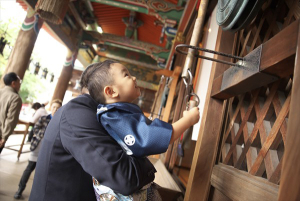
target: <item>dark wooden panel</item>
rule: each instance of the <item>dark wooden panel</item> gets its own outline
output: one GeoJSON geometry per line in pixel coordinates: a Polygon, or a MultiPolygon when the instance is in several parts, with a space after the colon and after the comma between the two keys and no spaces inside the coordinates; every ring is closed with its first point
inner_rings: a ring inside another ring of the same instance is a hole
{"type": "Polygon", "coordinates": [[[211,178],[211,183],[214,187],[220,191],[228,197],[233,200],[262,201],[268,201],[277,200],[278,190],[278,185],[269,182],[265,179],[251,175],[246,172],[236,169],[230,166],[222,165],[224,164],[219,164],[214,167],[211,178]]]}
{"type": "Polygon", "coordinates": [[[262,50],[261,55],[260,66],[259,71],[255,72],[251,76],[245,75],[244,70],[240,69],[238,74],[232,75],[228,74],[224,74],[219,77],[215,79],[212,92],[212,97],[222,99],[231,97],[265,85],[275,81],[277,77],[283,78],[288,76],[292,74],[293,72],[296,47],[295,41],[297,40],[299,21],[296,21],[283,30],[271,39],[262,45],[262,50]],[[226,88],[222,87],[222,82],[223,84],[225,80],[227,83],[226,88]]]}

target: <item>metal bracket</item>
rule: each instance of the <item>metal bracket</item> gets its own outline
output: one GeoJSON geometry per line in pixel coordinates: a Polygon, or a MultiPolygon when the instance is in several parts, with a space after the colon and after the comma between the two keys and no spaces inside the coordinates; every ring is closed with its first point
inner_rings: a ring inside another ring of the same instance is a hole
{"type": "Polygon", "coordinates": [[[227,94],[235,95],[243,92],[252,90],[260,86],[268,84],[273,82],[278,79],[277,77],[266,73],[260,72],[260,65],[262,50],[262,45],[259,46],[244,57],[240,57],[211,50],[196,47],[183,44],[177,45],[175,49],[180,53],[185,54],[189,54],[181,50],[178,48],[184,47],[211,53],[216,54],[227,57],[236,59],[240,60],[236,63],[233,63],[225,61],[198,55],[193,55],[196,57],[205,59],[221,63],[230,65],[232,67],[225,70],[222,76],[222,82],[220,87],[218,90],[226,93],[227,94]],[[235,66],[237,68],[231,68],[235,66]]]}
{"type": "MultiPolygon", "coordinates": [[[[261,44],[260,46],[259,46],[247,55],[244,58],[241,64],[239,64],[243,66],[248,69],[250,70],[246,71],[241,71],[235,68],[230,68],[225,71],[223,75],[223,78],[226,78],[222,80],[221,90],[225,89],[226,88],[234,81],[238,82],[240,80],[236,78],[239,77],[241,77],[246,78],[244,77],[249,77],[255,73],[259,72],[260,60],[262,48],[261,44]]],[[[237,62],[240,63],[240,62],[241,61],[237,62]]]]}
{"type": "MultiPolygon", "coordinates": [[[[181,50],[180,48],[188,48],[200,51],[206,52],[223,56],[236,59],[240,61],[236,63],[234,63],[222,60],[212,58],[203,56],[201,55],[193,55],[196,57],[221,63],[229,65],[233,67],[237,67],[248,71],[252,71],[252,66],[254,66],[256,62],[252,63],[254,64],[249,64],[253,61],[249,59],[245,62],[243,57],[241,57],[224,53],[211,50],[203,48],[193,46],[184,44],[180,44],[175,47],[175,49],[176,51],[182,54],[187,55],[188,53],[181,50]],[[249,67],[250,65],[250,69],[249,67]]],[[[260,60],[260,56],[258,59],[260,60]]],[[[258,66],[259,68],[259,63],[258,66]]]]}
{"type": "MultiPolygon", "coordinates": [[[[256,84],[257,84],[261,85],[263,81],[263,83],[270,83],[278,79],[277,77],[264,73],[260,72],[260,62],[262,49],[262,45],[260,45],[246,56],[244,58],[243,63],[242,65],[248,69],[249,69],[249,71],[239,70],[235,68],[230,68],[226,70],[223,74],[223,77],[221,86],[221,90],[224,90],[228,88],[233,85],[240,83],[241,83],[241,86],[240,87],[246,88],[250,87],[248,84],[242,84],[241,82],[244,80],[252,80],[252,86],[249,89],[255,88],[256,84]],[[259,80],[259,83],[255,83],[258,82],[259,80]]],[[[232,93],[238,91],[235,87],[230,90],[227,91],[232,93]]]]}

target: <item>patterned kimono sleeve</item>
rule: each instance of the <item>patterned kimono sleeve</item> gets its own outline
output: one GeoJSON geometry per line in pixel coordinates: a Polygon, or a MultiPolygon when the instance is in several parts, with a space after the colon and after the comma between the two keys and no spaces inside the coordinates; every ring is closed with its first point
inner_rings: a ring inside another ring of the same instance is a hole
{"type": "Polygon", "coordinates": [[[163,153],[167,150],[171,137],[173,129],[171,125],[158,119],[151,121],[141,113],[133,113],[129,114],[119,113],[119,111],[113,111],[102,114],[101,119],[101,123],[112,137],[121,145],[128,155],[133,155],[138,157],[142,157],[150,155],[163,153]]]}

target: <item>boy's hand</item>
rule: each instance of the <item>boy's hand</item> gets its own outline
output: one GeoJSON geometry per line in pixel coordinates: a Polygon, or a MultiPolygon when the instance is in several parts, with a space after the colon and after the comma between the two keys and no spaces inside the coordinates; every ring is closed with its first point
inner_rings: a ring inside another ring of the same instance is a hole
{"type": "Polygon", "coordinates": [[[188,118],[191,124],[191,126],[195,124],[199,121],[200,117],[199,109],[198,107],[194,107],[192,108],[188,111],[184,111],[183,113],[183,117],[186,118],[188,118]]]}

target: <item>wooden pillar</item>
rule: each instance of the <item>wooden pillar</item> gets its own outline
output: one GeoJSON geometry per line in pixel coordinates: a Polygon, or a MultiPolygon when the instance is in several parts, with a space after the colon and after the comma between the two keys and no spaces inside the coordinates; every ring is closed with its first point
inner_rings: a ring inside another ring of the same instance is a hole
{"type": "Polygon", "coordinates": [[[286,142],[281,177],[279,192],[278,200],[282,201],[289,200],[300,200],[300,159],[300,137],[299,133],[300,127],[299,121],[300,115],[300,106],[299,102],[300,96],[300,43],[299,28],[298,33],[297,46],[296,51],[294,72],[293,79],[293,84],[289,114],[289,118],[286,138],[286,142]]]}
{"type": "MultiPolygon", "coordinates": [[[[186,191],[184,201],[190,201],[194,200],[201,201],[207,200],[208,198],[210,187],[210,178],[212,173],[213,167],[215,164],[219,141],[220,139],[220,133],[222,125],[222,120],[224,112],[224,106],[223,101],[211,98],[211,92],[212,86],[214,79],[224,72],[224,70],[229,67],[220,63],[213,63],[212,70],[209,83],[207,92],[208,94],[205,101],[205,105],[203,115],[201,122],[199,134],[194,153],[193,160],[190,172],[186,191]]],[[[219,28],[216,47],[216,51],[227,53],[231,54],[234,42],[234,34],[230,32],[224,32],[219,28]]],[[[221,59],[221,56],[215,56],[216,59],[221,59]]]]}
{"type": "Polygon", "coordinates": [[[69,82],[72,77],[72,74],[74,66],[75,61],[77,57],[78,50],[77,49],[73,51],[68,50],[68,54],[59,78],[53,95],[52,100],[55,99],[59,99],[63,100],[65,93],[68,87],[69,82]]]}
{"type": "Polygon", "coordinates": [[[180,75],[182,71],[182,68],[180,66],[176,66],[176,67],[172,76],[173,79],[171,84],[170,89],[168,96],[167,102],[165,108],[163,117],[163,121],[168,122],[169,122],[169,119],[172,107],[175,94],[177,83],[180,75]]]}
{"type": "MultiPolygon", "coordinates": [[[[4,72],[4,74],[11,72],[14,72],[19,75],[20,78],[23,79],[25,72],[29,65],[30,58],[36,41],[39,31],[43,23],[43,20],[39,18],[39,17],[31,7],[28,7],[27,14],[25,19],[20,30],[14,47],[9,58],[7,66],[4,72]]],[[[2,78],[1,81],[0,85],[3,86],[4,84],[2,78]]]]}

